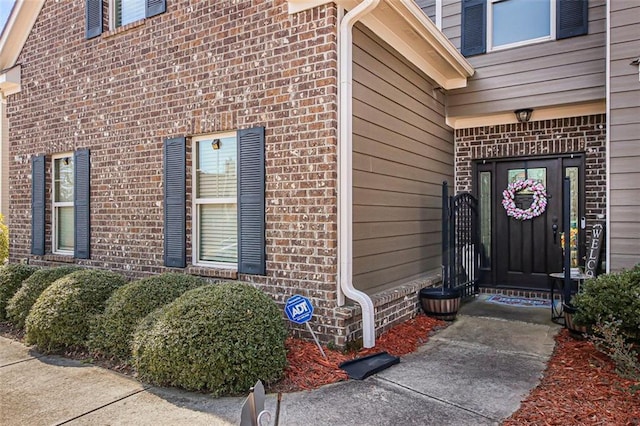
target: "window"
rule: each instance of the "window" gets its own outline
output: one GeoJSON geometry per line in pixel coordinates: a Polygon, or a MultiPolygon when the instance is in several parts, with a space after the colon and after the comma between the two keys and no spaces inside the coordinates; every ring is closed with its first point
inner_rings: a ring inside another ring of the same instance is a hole
{"type": "Polygon", "coordinates": [[[570,177],[570,249],[571,253],[570,258],[570,267],[578,267],[580,262],[579,257],[580,238],[579,223],[579,167],[565,167],[565,177],[570,177]]]}
{"type": "MultiPolygon", "coordinates": [[[[254,127],[231,132],[191,137],[192,153],[190,164],[192,171],[192,211],[190,223],[192,231],[191,254],[192,264],[216,268],[235,269],[242,274],[266,274],[265,203],[265,127],[254,127]]],[[[187,198],[186,183],[186,138],[182,136],[164,139],[164,262],[167,267],[183,268],[187,266],[186,253],[186,202],[187,198]]]]}
{"type": "Polygon", "coordinates": [[[237,181],[238,158],[237,139],[235,133],[224,133],[193,138],[195,159],[194,177],[195,225],[195,263],[219,264],[221,266],[228,266],[237,264],[238,258],[238,215],[237,208],[238,194],[237,181]]]}
{"type": "Polygon", "coordinates": [[[85,21],[86,27],[85,38],[90,39],[99,36],[103,30],[103,2],[108,1],[110,29],[114,29],[139,20],[161,14],[166,11],[166,0],[89,0],[85,0],[85,21]]]}
{"type": "Polygon", "coordinates": [[[74,246],[74,159],[71,153],[53,156],[53,210],[52,236],[53,252],[63,254],[73,254],[74,246]]]}
{"type": "Polygon", "coordinates": [[[481,171],[479,174],[479,187],[478,196],[480,211],[480,237],[483,256],[481,255],[482,267],[487,268],[491,268],[491,241],[492,229],[491,225],[492,219],[492,188],[491,171],[481,171]]]}
{"type": "Polygon", "coordinates": [[[47,201],[47,155],[37,155],[32,158],[32,194],[31,217],[32,221],[31,250],[32,254],[41,256],[46,254],[47,239],[46,230],[49,225],[46,221],[47,217],[47,205],[52,206],[51,219],[51,252],[66,255],[72,255],[76,258],[85,259],[90,259],[90,153],[88,149],[80,149],[72,153],[58,154],[51,156],[51,199],[47,201]]]}
{"type": "Polygon", "coordinates": [[[115,27],[119,27],[135,21],[143,19],[146,17],[145,12],[145,0],[113,0],[113,9],[114,13],[115,27]]]}
{"type": "Polygon", "coordinates": [[[518,46],[548,40],[555,38],[555,26],[551,24],[555,21],[555,0],[489,0],[488,17],[488,50],[492,50],[518,46]]]}
{"type": "Polygon", "coordinates": [[[486,52],[509,48],[550,40],[557,40],[588,34],[588,0],[462,0],[461,17],[461,51],[464,56],[471,56],[481,54],[486,52]]]}
{"type": "Polygon", "coordinates": [[[110,0],[110,17],[111,27],[114,28],[120,27],[130,23],[154,16],[165,12],[166,8],[166,0],[110,0]]]}

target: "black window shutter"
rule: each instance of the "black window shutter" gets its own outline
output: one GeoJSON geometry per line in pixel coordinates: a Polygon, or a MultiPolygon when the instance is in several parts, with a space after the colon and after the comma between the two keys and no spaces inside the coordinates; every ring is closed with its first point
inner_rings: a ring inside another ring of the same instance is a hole
{"type": "Polygon", "coordinates": [[[461,27],[461,53],[466,56],[482,54],[486,52],[486,0],[463,0],[461,5],[462,9],[461,27]]]}
{"type": "Polygon", "coordinates": [[[32,157],[32,225],[31,248],[31,253],[35,255],[45,255],[45,211],[46,195],[45,188],[46,184],[45,167],[45,155],[32,157]]]}
{"type": "Polygon", "coordinates": [[[82,259],[90,259],[90,158],[88,149],[79,150],[74,153],[74,257],[82,259]]]}
{"type": "Polygon", "coordinates": [[[166,0],[146,0],[146,12],[145,14],[147,18],[166,12],[166,0]]]}
{"type": "Polygon", "coordinates": [[[186,268],[186,142],[184,137],[165,139],[164,148],[164,266],[186,268]]]}
{"type": "Polygon", "coordinates": [[[103,19],[102,0],[86,0],[85,4],[86,31],[85,35],[86,39],[90,39],[98,36],[102,33],[103,19]]]}
{"type": "Polygon", "coordinates": [[[588,0],[557,0],[556,21],[556,38],[561,39],[588,34],[588,0]]]}
{"type": "Polygon", "coordinates": [[[238,185],[238,273],[251,274],[265,275],[266,271],[265,260],[265,130],[263,126],[249,129],[239,130],[238,135],[238,152],[239,162],[238,185]]]}

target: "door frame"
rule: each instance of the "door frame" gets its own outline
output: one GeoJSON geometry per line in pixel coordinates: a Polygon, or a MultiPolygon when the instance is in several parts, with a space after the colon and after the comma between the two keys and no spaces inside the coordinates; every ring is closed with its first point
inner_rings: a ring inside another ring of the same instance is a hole
{"type": "MultiPolygon", "coordinates": [[[[496,188],[496,175],[497,163],[521,161],[552,160],[561,160],[562,174],[564,178],[566,167],[578,167],[579,171],[578,178],[578,221],[581,222],[586,216],[586,196],[585,192],[586,178],[586,156],[584,152],[518,157],[506,157],[486,159],[477,159],[472,161],[472,193],[478,201],[478,212],[482,215],[480,206],[481,200],[479,192],[479,172],[491,171],[491,218],[490,222],[491,230],[491,243],[490,264],[481,259],[479,287],[493,287],[510,288],[525,290],[530,288],[517,286],[501,285],[497,282],[497,269],[495,264],[497,257],[497,245],[493,243],[496,239],[496,215],[497,197],[501,195],[504,188],[496,188]]],[[[579,265],[583,266],[586,253],[586,228],[579,222],[578,227],[579,236],[578,253],[579,265]]],[[[478,222],[481,229],[482,218],[480,216],[478,222]]],[[[538,291],[541,289],[529,289],[538,291]]]]}

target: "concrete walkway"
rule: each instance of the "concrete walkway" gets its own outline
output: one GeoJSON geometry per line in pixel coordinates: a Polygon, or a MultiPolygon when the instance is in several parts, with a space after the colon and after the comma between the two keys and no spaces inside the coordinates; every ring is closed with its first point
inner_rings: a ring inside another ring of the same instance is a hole
{"type": "MultiPolygon", "coordinates": [[[[554,345],[553,336],[560,328],[549,321],[550,311],[540,308],[517,308],[491,304],[479,300],[465,305],[454,323],[434,336],[415,353],[402,358],[401,363],[363,381],[350,380],[311,391],[287,394],[268,396],[266,408],[272,415],[272,425],[481,425],[498,424],[518,408],[521,400],[537,385],[554,345]]],[[[205,395],[143,385],[131,378],[91,365],[54,356],[41,356],[15,341],[0,337],[0,425],[227,425],[238,425],[243,398],[212,398],[205,395]]]]}

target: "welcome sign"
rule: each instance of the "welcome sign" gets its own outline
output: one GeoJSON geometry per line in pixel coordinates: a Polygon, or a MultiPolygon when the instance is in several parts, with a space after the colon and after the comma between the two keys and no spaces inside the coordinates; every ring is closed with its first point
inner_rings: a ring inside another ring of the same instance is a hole
{"type": "Polygon", "coordinates": [[[604,226],[602,222],[598,222],[593,225],[590,245],[588,248],[585,267],[585,274],[591,277],[595,277],[599,261],[600,253],[604,236],[604,226]]]}

